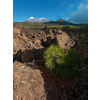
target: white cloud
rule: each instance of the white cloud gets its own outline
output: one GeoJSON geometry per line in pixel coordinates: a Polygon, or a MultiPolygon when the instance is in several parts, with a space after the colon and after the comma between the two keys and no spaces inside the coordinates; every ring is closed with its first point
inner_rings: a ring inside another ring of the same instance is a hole
{"type": "Polygon", "coordinates": [[[69,20],[69,17],[68,17],[64,20],[69,20]]]}
{"type": "Polygon", "coordinates": [[[60,4],[61,7],[65,5],[67,2],[66,1],[62,1],[60,4]]]}
{"type": "Polygon", "coordinates": [[[82,2],[79,6],[78,4],[78,10],[73,12],[69,15],[68,21],[79,23],[88,23],[88,5],[82,4],[82,2]]]}
{"type": "Polygon", "coordinates": [[[72,8],[76,5],[74,4],[70,4],[69,7],[70,10],[72,8]]]}

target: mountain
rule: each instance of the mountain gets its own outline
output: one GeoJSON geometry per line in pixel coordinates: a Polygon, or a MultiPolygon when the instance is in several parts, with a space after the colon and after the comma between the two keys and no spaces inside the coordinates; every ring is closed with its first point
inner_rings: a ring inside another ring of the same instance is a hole
{"type": "Polygon", "coordinates": [[[44,23],[44,22],[48,22],[52,20],[42,17],[44,18],[39,18],[40,21],[44,23]]]}
{"type": "Polygon", "coordinates": [[[62,25],[68,25],[79,26],[88,25],[86,24],[79,24],[73,23],[63,19],[59,19],[55,21],[51,21],[44,23],[46,24],[56,25],[54,24],[62,25]]]}
{"type": "Polygon", "coordinates": [[[63,19],[59,19],[55,22],[67,22],[67,21],[63,19]]]}
{"type": "Polygon", "coordinates": [[[55,21],[50,21],[45,23],[48,24],[52,24],[65,25],[76,25],[76,24],[66,21],[68,20],[61,19],[59,19],[55,21]]]}
{"type": "Polygon", "coordinates": [[[43,17],[44,18],[39,18],[39,19],[32,17],[31,17],[27,19],[22,22],[33,22],[42,23],[52,21],[48,19],[43,17]]]}

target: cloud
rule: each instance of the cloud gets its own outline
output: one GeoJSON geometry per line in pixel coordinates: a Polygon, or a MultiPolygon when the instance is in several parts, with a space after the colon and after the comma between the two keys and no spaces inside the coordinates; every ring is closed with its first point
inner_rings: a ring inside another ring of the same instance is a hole
{"type": "Polygon", "coordinates": [[[70,4],[69,7],[70,10],[72,8],[76,5],[74,4],[70,4]]]}
{"type": "Polygon", "coordinates": [[[69,17],[67,17],[66,20],[69,20],[69,17]]]}
{"type": "Polygon", "coordinates": [[[88,23],[88,5],[82,4],[81,2],[81,4],[77,6],[78,10],[73,12],[69,15],[70,16],[66,18],[67,20],[72,22],[79,23],[88,23]]]}
{"type": "Polygon", "coordinates": [[[62,7],[67,3],[66,1],[62,1],[60,4],[61,8],[62,7]]]}

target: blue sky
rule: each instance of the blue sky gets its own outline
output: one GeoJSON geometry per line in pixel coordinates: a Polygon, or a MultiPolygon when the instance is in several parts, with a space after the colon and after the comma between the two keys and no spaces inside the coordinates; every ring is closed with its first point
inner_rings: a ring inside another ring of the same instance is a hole
{"type": "Polygon", "coordinates": [[[88,23],[88,0],[13,0],[13,21],[17,21],[20,22],[27,19],[32,16],[36,18],[40,18],[43,17],[47,18],[51,20],[56,20],[61,19],[59,18],[65,19],[72,22],[79,23],[88,23]]]}

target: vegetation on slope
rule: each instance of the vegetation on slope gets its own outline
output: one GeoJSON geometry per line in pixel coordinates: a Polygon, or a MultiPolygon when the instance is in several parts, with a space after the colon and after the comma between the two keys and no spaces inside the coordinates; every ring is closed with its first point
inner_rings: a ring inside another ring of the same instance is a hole
{"type": "Polygon", "coordinates": [[[62,28],[65,29],[66,27],[67,29],[77,29],[77,30],[84,30],[84,29],[88,28],[88,25],[85,24],[73,24],[74,23],[70,24],[70,22],[67,22],[67,21],[66,22],[63,21],[63,22],[60,22],[60,21],[51,21],[46,23],[32,23],[32,22],[13,22],[13,26],[18,26],[23,28],[23,27],[31,28],[34,29],[34,28],[44,28],[45,26],[51,27],[51,28],[55,27],[55,28],[62,28]],[[67,22],[67,23],[66,22],[67,22]]]}
{"type": "Polygon", "coordinates": [[[75,49],[71,49],[68,51],[67,52],[57,44],[53,44],[45,51],[43,56],[45,61],[45,64],[50,71],[52,72],[56,72],[60,74],[62,76],[67,76],[65,75],[70,76],[76,76],[77,75],[77,71],[73,68],[76,63],[76,49],[74,48],[75,49]]]}

